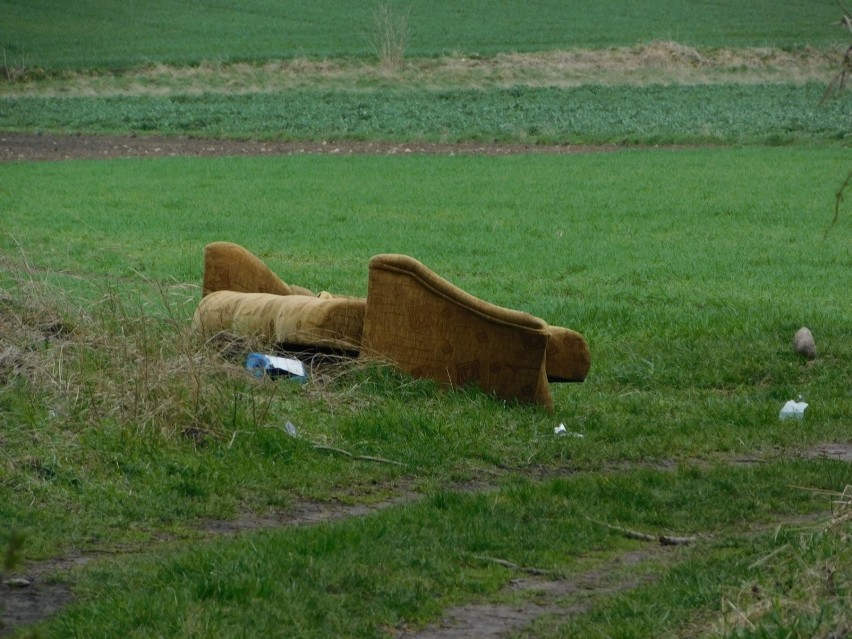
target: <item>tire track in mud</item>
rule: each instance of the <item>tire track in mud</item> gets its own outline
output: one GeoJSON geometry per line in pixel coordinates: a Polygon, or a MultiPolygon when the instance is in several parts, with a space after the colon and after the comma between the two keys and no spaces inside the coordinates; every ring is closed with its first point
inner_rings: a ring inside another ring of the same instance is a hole
{"type": "MultiPolygon", "coordinates": [[[[0,637],[6,637],[19,628],[35,624],[46,620],[74,601],[70,583],[52,581],[54,575],[68,573],[96,561],[110,557],[137,556],[156,551],[158,547],[168,544],[177,545],[196,537],[183,538],[175,536],[163,535],[141,545],[120,545],[108,550],[95,550],[68,554],[61,557],[28,563],[0,585],[0,637]]],[[[332,502],[297,502],[286,510],[260,515],[245,513],[231,520],[205,520],[193,529],[201,534],[201,540],[240,535],[254,531],[310,526],[368,516],[385,509],[418,502],[424,496],[406,489],[384,500],[366,504],[343,504],[332,502]]]]}
{"type": "MultiPolygon", "coordinates": [[[[70,584],[54,580],[54,576],[72,572],[93,562],[107,558],[138,556],[155,551],[165,545],[179,546],[183,542],[198,539],[190,534],[187,538],[161,534],[148,542],[137,545],[119,545],[112,548],[70,553],[60,557],[28,563],[0,584],[0,637],[7,637],[17,630],[46,620],[74,601],[70,584]]],[[[310,526],[367,516],[389,508],[415,503],[425,496],[402,487],[396,494],[382,500],[364,504],[342,504],[338,502],[321,502],[307,501],[297,502],[282,511],[262,514],[244,513],[231,520],[204,520],[193,528],[201,537],[201,541],[244,534],[256,531],[310,526]]]]}

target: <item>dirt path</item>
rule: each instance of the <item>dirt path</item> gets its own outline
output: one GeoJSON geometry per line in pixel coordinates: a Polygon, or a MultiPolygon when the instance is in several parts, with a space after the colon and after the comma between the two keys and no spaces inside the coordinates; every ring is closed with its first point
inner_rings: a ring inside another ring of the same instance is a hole
{"type": "MultiPolygon", "coordinates": [[[[184,540],[165,536],[136,547],[122,546],[110,549],[75,553],[52,559],[29,563],[0,585],[0,637],[4,637],[16,630],[48,619],[73,601],[71,586],[63,582],[54,582],[52,576],[68,572],[104,558],[137,555],[153,552],[157,547],[167,543],[178,544],[184,540]]],[[[198,528],[203,538],[208,539],[223,536],[231,536],[258,530],[317,525],[322,523],[367,516],[378,511],[419,500],[422,495],[404,489],[398,494],[382,501],[368,504],[347,504],[312,502],[301,502],[284,511],[260,516],[248,514],[226,521],[217,520],[200,522],[198,528]]]]}
{"type": "Polygon", "coordinates": [[[637,575],[631,568],[643,562],[665,560],[665,550],[658,547],[643,549],[622,553],[596,567],[565,579],[547,579],[540,576],[514,578],[501,594],[520,593],[525,596],[520,602],[511,604],[471,603],[449,609],[440,622],[421,631],[403,635],[414,639],[461,639],[476,637],[484,639],[510,636],[546,616],[557,622],[571,616],[585,614],[598,599],[630,590],[651,581],[651,575],[637,575]]]}
{"type": "Polygon", "coordinates": [[[414,142],[410,143],[341,141],[337,142],[296,142],[210,139],[186,137],[143,136],[127,135],[76,135],[0,132],[0,162],[43,161],[56,161],[76,159],[107,159],[141,157],[170,157],[265,156],[307,154],[356,154],[379,155],[432,154],[445,155],[466,154],[507,155],[521,153],[545,153],[556,154],[602,152],[619,150],[616,145],[553,145],[414,142]]]}
{"type": "MultiPolygon", "coordinates": [[[[665,561],[671,551],[654,543],[642,549],[619,554],[600,566],[569,578],[553,579],[538,571],[516,566],[519,577],[512,581],[506,592],[519,591],[531,594],[519,604],[472,603],[450,609],[438,624],[406,636],[421,639],[454,639],[464,637],[502,637],[522,629],[541,617],[548,616],[557,621],[569,616],[583,614],[597,599],[638,587],[645,582],[629,569],[642,561],[665,561]]],[[[53,581],[51,576],[68,572],[102,558],[147,553],[164,543],[181,543],[180,539],[165,536],[138,547],[123,547],[70,554],[49,560],[29,563],[0,585],[0,617],[6,625],[0,625],[0,637],[5,637],[17,629],[48,619],[74,600],[68,583],[53,581]]],[[[261,515],[247,513],[232,520],[201,521],[197,528],[203,538],[238,535],[258,530],[314,525],[370,515],[385,509],[410,504],[422,499],[423,495],[404,485],[391,497],[368,504],[343,504],[331,502],[300,502],[283,511],[261,515]]],[[[820,444],[794,454],[794,458],[852,461],[852,442],[820,444]]],[[[451,487],[461,492],[477,492],[497,489],[489,484],[473,483],[451,487]]],[[[658,461],[645,466],[663,471],[673,470],[679,465],[674,462],[658,461]]],[[[769,460],[755,457],[730,459],[731,465],[748,465],[769,460]]],[[[813,515],[770,524],[800,525],[813,519],[813,515]]],[[[605,472],[626,472],[643,464],[611,467],[605,472]]],[[[706,465],[705,460],[691,460],[694,465],[706,465]]]]}
{"type": "MultiPolygon", "coordinates": [[[[634,588],[648,581],[648,577],[638,576],[630,569],[641,562],[665,560],[668,548],[650,544],[645,548],[619,554],[599,565],[569,578],[548,578],[545,571],[504,564],[519,574],[501,594],[520,593],[525,596],[519,604],[471,603],[449,609],[440,623],[415,633],[404,635],[425,639],[453,639],[465,637],[501,637],[526,626],[544,615],[557,619],[586,612],[597,599],[634,588]]],[[[45,621],[74,600],[70,584],[50,580],[52,575],[67,572],[104,558],[136,555],[152,551],[155,546],[148,544],[139,548],[116,548],[109,552],[93,551],[30,564],[16,577],[0,585],[3,626],[0,626],[0,637],[5,637],[17,629],[45,621]]],[[[368,515],[387,508],[417,501],[423,495],[405,492],[387,500],[368,505],[340,505],[309,502],[297,505],[278,516],[257,517],[249,516],[226,522],[204,522],[202,529],[207,536],[234,535],[258,529],[316,525],[321,523],[368,515]]],[[[181,542],[164,538],[152,543],[181,542]]],[[[491,561],[486,557],[477,561],[491,561]]]]}

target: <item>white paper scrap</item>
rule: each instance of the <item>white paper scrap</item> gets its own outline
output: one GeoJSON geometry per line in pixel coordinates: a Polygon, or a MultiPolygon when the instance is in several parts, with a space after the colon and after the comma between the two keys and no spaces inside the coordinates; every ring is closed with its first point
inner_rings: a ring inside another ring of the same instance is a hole
{"type": "Polygon", "coordinates": [[[305,377],[306,375],[304,365],[300,360],[269,355],[266,355],[269,362],[269,367],[275,369],[284,371],[298,377],[305,377]]]}
{"type": "Polygon", "coordinates": [[[562,435],[574,437],[578,438],[582,438],[585,436],[581,433],[573,432],[567,430],[563,422],[558,426],[554,428],[554,433],[557,435],[562,435]]]}

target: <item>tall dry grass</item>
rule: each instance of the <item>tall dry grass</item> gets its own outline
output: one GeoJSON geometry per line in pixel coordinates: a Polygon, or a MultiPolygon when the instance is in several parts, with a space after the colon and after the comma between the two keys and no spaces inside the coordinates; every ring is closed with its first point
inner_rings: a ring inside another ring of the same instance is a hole
{"type": "Polygon", "coordinates": [[[651,42],[628,47],[613,47],[605,49],[576,49],[529,53],[503,53],[488,57],[471,57],[452,55],[430,58],[405,57],[405,51],[382,62],[381,39],[377,34],[368,36],[373,42],[377,60],[293,58],[289,60],[269,61],[262,65],[243,63],[206,63],[190,66],[159,64],[116,72],[69,72],[34,81],[0,84],[0,93],[10,97],[36,96],[51,97],[140,96],[270,93],[302,88],[368,88],[393,82],[399,88],[505,87],[528,86],[570,87],[593,84],[642,86],[652,84],[740,84],[830,82],[837,71],[837,52],[832,49],[803,48],[789,51],[776,48],[694,48],[674,42],[651,42]]]}
{"type": "MultiPolygon", "coordinates": [[[[191,318],[200,294],[198,287],[149,282],[150,297],[111,288],[103,289],[94,304],[69,295],[21,258],[14,260],[0,256],[0,409],[5,396],[10,405],[30,404],[27,412],[35,419],[52,419],[56,427],[71,433],[114,425],[133,433],[166,437],[185,436],[200,441],[206,438],[226,439],[242,428],[262,427],[276,419],[275,411],[284,388],[291,388],[270,378],[258,379],[245,370],[246,355],[251,352],[279,352],[277,346],[248,336],[221,333],[208,337],[192,332],[191,318]]],[[[374,382],[369,373],[381,364],[359,360],[343,354],[305,352],[296,354],[305,364],[309,374],[301,395],[306,401],[322,402],[331,410],[365,401],[359,389],[374,382]]],[[[5,413],[0,410],[0,431],[5,413]]]]}
{"type": "Polygon", "coordinates": [[[396,9],[391,1],[387,0],[378,4],[373,13],[369,40],[378,57],[381,65],[387,69],[398,69],[402,65],[410,34],[408,12],[396,9]]]}
{"type": "Polygon", "coordinates": [[[93,304],[72,298],[23,260],[0,259],[0,376],[0,398],[27,398],[35,414],[61,421],[62,427],[73,430],[115,424],[137,431],[152,431],[168,437],[180,434],[220,436],[239,415],[257,411],[251,383],[235,354],[251,348],[252,344],[230,341],[221,336],[207,343],[191,333],[189,318],[196,302],[196,291],[185,286],[167,287],[154,284],[155,299],[125,295],[116,288],[105,289],[93,304]]]}
{"type": "MultiPolygon", "coordinates": [[[[852,485],[846,485],[844,490],[836,492],[817,491],[831,497],[831,516],[826,520],[802,527],[772,551],[748,566],[754,577],[737,592],[722,598],[722,614],[707,637],[731,637],[804,636],[829,639],[847,637],[852,626],[852,608],[849,603],[852,574],[850,567],[850,523],[852,519],[852,485]]],[[[779,527],[776,537],[782,532],[779,527]]]]}

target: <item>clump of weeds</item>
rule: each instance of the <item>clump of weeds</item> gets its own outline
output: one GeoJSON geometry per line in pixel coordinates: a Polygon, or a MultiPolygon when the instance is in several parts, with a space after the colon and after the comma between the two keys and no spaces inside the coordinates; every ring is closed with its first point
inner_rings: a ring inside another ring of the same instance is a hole
{"type": "Polygon", "coordinates": [[[70,431],[116,425],[138,433],[154,432],[161,436],[220,437],[236,418],[240,396],[252,393],[251,382],[235,356],[253,345],[224,337],[205,342],[191,333],[189,317],[198,297],[188,287],[155,285],[156,296],[153,300],[108,287],[93,301],[73,300],[22,260],[16,263],[6,260],[1,263],[4,286],[0,289],[0,409],[0,424],[16,412],[18,418],[28,414],[30,421],[47,419],[70,431]]]}

